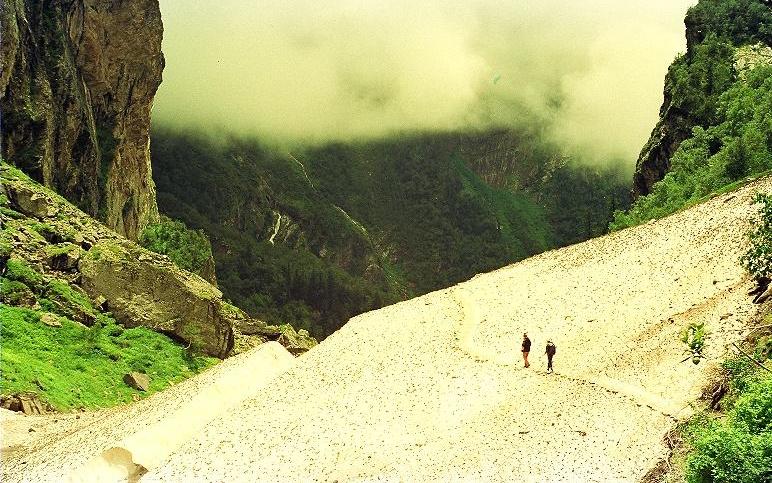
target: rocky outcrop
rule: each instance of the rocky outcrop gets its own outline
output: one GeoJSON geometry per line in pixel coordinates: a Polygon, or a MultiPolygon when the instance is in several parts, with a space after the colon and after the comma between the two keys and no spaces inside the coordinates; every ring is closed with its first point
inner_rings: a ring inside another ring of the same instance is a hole
{"type": "Polygon", "coordinates": [[[226,309],[229,313],[229,318],[233,321],[234,335],[234,343],[233,354],[239,354],[270,341],[280,342],[292,355],[299,356],[316,346],[318,342],[304,329],[297,331],[289,324],[278,326],[267,325],[264,321],[252,318],[243,311],[234,306],[226,304],[226,309]]]}
{"type": "Polygon", "coordinates": [[[671,105],[671,94],[667,86],[664,94],[665,100],[660,111],[660,118],[639,156],[633,181],[633,197],[649,195],[654,184],[664,178],[670,168],[670,160],[682,142],[690,136],[695,123],[688,114],[671,105]]]}
{"type": "Polygon", "coordinates": [[[110,311],[118,322],[127,327],[144,326],[173,336],[187,342],[196,350],[222,358],[229,354],[233,346],[232,322],[223,309],[222,293],[199,276],[180,270],[169,259],[142,249],[128,241],[113,240],[96,243],[81,259],[79,266],[83,289],[93,299],[103,296],[110,311]]]}
{"type": "Polygon", "coordinates": [[[40,399],[38,395],[34,393],[16,393],[18,394],[0,396],[0,407],[12,411],[21,412],[27,415],[36,415],[45,414],[54,411],[52,407],[40,399]]]}
{"type": "Polygon", "coordinates": [[[62,316],[90,327],[105,317],[112,317],[125,327],[142,326],[162,332],[190,347],[195,352],[222,358],[233,354],[235,334],[242,348],[255,346],[276,339],[296,355],[317,344],[305,331],[296,332],[290,326],[272,327],[251,318],[239,309],[224,301],[220,290],[197,275],[181,269],[167,257],[147,250],[107,229],[54,193],[33,181],[16,168],[0,162],[0,302],[50,312],[52,317],[62,316]],[[238,328],[246,328],[247,334],[238,333],[238,328]]]}
{"type": "Polygon", "coordinates": [[[3,112],[2,135],[2,156],[21,168],[35,179],[56,190],[92,216],[96,216],[118,232],[134,240],[144,226],[158,217],[154,184],[151,175],[149,152],[150,111],[164,65],[161,44],[163,30],[158,0],[108,0],[42,1],[6,0],[2,9],[2,45],[0,49],[3,70],[0,74],[0,108],[3,112]]]}
{"type": "Polygon", "coordinates": [[[714,111],[722,93],[726,91],[737,78],[743,79],[743,72],[757,65],[770,62],[770,48],[772,37],[764,26],[769,24],[771,12],[769,2],[750,0],[741,3],[703,0],[689,10],[685,18],[687,52],[672,64],[665,79],[664,98],[658,122],[639,156],[634,177],[632,193],[636,198],[650,193],[654,184],[664,178],[670,168],[671,159],[683,141],[691,136],[693,128],[699,126],[706,127],[716,123],[714,111]]]}

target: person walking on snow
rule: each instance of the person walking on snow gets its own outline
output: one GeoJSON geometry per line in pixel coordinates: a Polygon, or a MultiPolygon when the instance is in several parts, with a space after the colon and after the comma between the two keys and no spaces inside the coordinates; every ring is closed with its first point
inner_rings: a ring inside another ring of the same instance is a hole
{"type": "Polygon", "coordinates": [[[556,352],[556,347],[554,343],[548,339],[545,352],[547,356],[547,362],[548,360],[547,369],[548,373],[554,372],[553,367],[553,358],[556,352]]]}
{"type": "Polygon", "coordinates": [[[525,368],[531,367],[528,361],[528,357],[530,350],[531,344],[531,340],[528,338],[527,333],[524,333],[523,336],[522,349],[521,347],[524,363],[525,368]]]}

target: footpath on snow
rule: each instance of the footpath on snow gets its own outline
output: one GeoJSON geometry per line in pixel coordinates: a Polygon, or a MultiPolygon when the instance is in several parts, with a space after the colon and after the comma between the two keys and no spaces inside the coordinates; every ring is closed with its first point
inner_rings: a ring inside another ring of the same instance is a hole
{"type": "Polygon", "coordinates": [[[772,191],[772,179],[765,179],[665,219],[541,255],[438,292],[358,316],[306,355],[294,360],[273,344],[230,360],[192,380],[126,408],[106,411],[100,418],[3,457],[3,481],[88,481],[119,476],[144,481],[356,481],[360,480],[413,481],[468,479],[474,481],[636,481],[668,453],[662,438],[677,419],[685,417],[729,343],[742,337],[742,326],[756,311],[746,293],[752,284],[739,265],[751,219],[757,214],[753,194],[772,191]],[[691,322],[705,322],[711,334],[702,364],[681,363],[686,354],[677,334],[691,322]],[[548,337],[556,342],[555,374],[545,374],[544,346],[548,337]],[[531,369],[524,369],[519,351],[523,331],[532,338],[531,369]]]}

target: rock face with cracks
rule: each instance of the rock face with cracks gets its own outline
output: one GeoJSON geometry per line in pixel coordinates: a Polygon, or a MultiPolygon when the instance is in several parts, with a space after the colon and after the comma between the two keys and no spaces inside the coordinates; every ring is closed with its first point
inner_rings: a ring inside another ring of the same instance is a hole
{"type": "Polygon", "coordinates": [[[151,174],[149,151],[150,113],[154,96],[161,81],[164,59],[161,50],[163,28],[158,0],[119,1],[115,0],[38,1],[8,0],[3,3],[1,15],[3,40],[0,46],[0,108],[3,112],[2,133],[2,155],[39,181],[55,189],[90,214],[99,218],[116,231],[135,240],[144,226],[158,218],[155,189],[151,174]]]}
{"type": "Polygon", "coordinates": [[[144,326],[172,335],[189,343],[194,349],[222,358],[229,354],[233,346],[232,322],[224,306],[221,292],[198,276],[181,270],[162,256],[150,253],[127,241],[112,240],[97,243],[83,255],[79,265],[83,288],[92,299],[102,297],[116,319],[126,327],[144,326]]]}

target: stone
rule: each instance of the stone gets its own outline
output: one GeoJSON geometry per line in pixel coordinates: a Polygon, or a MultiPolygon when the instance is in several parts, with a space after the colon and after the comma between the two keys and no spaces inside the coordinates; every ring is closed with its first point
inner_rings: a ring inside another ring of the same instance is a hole
{"type": "Polygon", "coordinates": [[[131,372],[124,375],[123,380],[128,386],[141,391],[146,392],[150,389],[150,379],[148,375],[143,373],[135,372],[131,372]]]}
{"type": "Polygon", "coordinates": [[[276,340],[281,344],[292,354],[296,356],[303,354],[318,344],[316,340],[309,335],[307,331],[302,329],[298,332],[295,331],[293,327],[288,324],[285,324],[279,327],[281,334],[276,340]]]}
{"type": "Polygon", "coordinates": [[[82,287],[91,299],[104,298],[116,320],[127,327],[142,326],[172,335],[188,344],[195,350],[217,357],[224,358],[229,354],[233,346],[233,319],[240,315],[223,301],[221,292],[198,276],[182,270],[171,262],[132,243],[124,240],[104,240],[97,243],[83,255],[79,264],[82,287]]]}
{"type": "Polygon", "coordinates": [[[41,323],[48,326],[57,328],[62,327],[62,324],[59,317],[57,315],[50,313],[44,313],[40,318],[41,323]]]}
{"type": "Polygon", "coordinates": [[[49,283],[44,292],[45,296],[56,308],[57,312],[76,322],[78,322],[86,326],[92,326],[96,320],[97,313],[86,294],[79,287],[57,280],[49,283]],[[65,292],[61,291],[63,287],[65,292]]]}
{"type": "Polygon", "coordinates": [[[14,306],[33,308],[37,305],[37,300],[35,295],[32,290],[22,282],[6,280],[2,280],[0,283],[0,302],[3,303],[14,306]]]}
{"type": "Polygon", "coordinates": [[[49,248],[47,255],[47,262],[49,266],[55,270],[64,271],[73,271],[77,269],[78,263],[81,257],[82,251],[79,247],[71,243],[67,243],[52,247],[49,248]]]}
{"type": "Polygon", "coordinates": [[[53,408],[48,404],[42,401],[38,395],[34,393],[16,393],[16,394],[0,396],[0,407],[13,411],[21,412],[27,415],[39,415],[48,413],[53,411],[53,408]]]}
{"type": "Polygon", "coordinates": [[[14,186],[7,188],[12,206],[21,213],[41,219],[55,216],[58,212],[57,208],[48,197],[44,194],[25,187],[14,186]]]}

